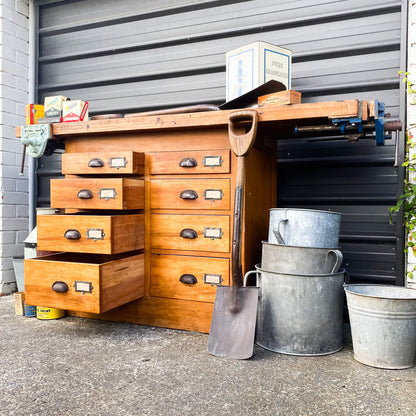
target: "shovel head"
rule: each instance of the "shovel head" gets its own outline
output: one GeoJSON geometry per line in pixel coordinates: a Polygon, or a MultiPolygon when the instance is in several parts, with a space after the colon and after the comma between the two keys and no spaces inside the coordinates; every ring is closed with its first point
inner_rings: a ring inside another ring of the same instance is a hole
{"type": "Polygon", "coordinates": [[[213,355],[226,358],[241,359],[247,359],[251,357],[253,353],[253,349],[255,332],[259,287],[251,287],[218,286],[217,289],[208,342],[208,352],[213,355]]]}

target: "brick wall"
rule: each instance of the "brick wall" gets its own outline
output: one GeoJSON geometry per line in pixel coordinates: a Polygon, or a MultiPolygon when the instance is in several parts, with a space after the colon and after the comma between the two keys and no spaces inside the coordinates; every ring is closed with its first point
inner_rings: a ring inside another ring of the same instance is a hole
{"type": "Polygon", "coordinates": [[[27,170],[24,176],[19,176],[22,151],[22,146],[15,136],[15,126],[24,124],[24,118],[25,106],[28,101],[28,67],[29,63],[28,26],[28,8],[29,0],[0,0],[0,63],[1,67],[0,76],[0,293],[10,293],[16,290],[15,278],[12,261],[13,257],[23,256],[23,240],[28,236],[28,183],[27,170]]]}

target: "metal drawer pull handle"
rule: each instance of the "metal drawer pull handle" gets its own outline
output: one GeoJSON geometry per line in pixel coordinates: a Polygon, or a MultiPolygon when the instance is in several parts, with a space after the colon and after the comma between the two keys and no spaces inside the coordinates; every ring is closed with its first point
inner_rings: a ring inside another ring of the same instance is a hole
{"type": "Polygon", "coordinates": [[[93,197],[93,192],[87,189],[83,189],[79,191],[77,195],[77,198],[82,199],[92,199],[93,197]]]}
{"type": "Polygon", "coordinates": [[[191,167],[189,168],[195,167],[197,166],[197,162],[194,158],[186,157],[181,160],[179,164],[180,167],[184,167],[186,168],[191,167]]]}
{"type": "Polygon", "coordinates": [[[90,160],[88,164],[88,167],[94,167],[92,168],[103,167],[104,165],[104,161],[102,159],[96,158],[94,158],[90,160]]]}
{"type": "Polygon", "coordinates": [[[76,240],[81,239],[81,234],[78,230],[72,229],[70,229],[66,231],[64,235],[65,238],[71,240],[76,240]]]}
{"type": "Polygon", "coordinates": [[[188,200],[194,200],[198,198],[198,195],[196,191],[192,190],[185,190],[181,192],[180,197],[181,199],[188,200]]]}
{"type": "Polygon", "coordinates": [[[61,281],[55,281],[52,286],[52,290],[59,293],[64,293],[69,291],[69,287],[68,286],[65,282],[61,281]]]}
{"type": "Polygon", "coordinates": [[[182,230],[181,229],[180,236],[181,237],[189,239],[196,239],[198,236],[196,231],[192,229],[186,228],[182,230]]]}
{"type": "Polygon", "coordinates": [[[182,274],[179,280],[181,283],[188,284],[196,284],[197,282],[197,280],[195,276],[191,274],[182,274]]]}

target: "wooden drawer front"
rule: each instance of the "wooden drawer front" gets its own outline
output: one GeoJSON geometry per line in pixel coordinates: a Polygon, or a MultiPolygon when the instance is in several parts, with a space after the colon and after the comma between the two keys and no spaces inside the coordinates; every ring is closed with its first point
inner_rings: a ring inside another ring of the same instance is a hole
{"type": "Polygon", "coordinates": [[[116,175],[127,174],[144,175],[144,153],[139,153],[131,151],[119,151],[121,152],[91,153],[67,153],[62,155],[62,174],[111,174],[116,175]]]}
{"type": "Polygon", "coordinates": [[[228,285],[229,281],[229,259],[184,256],[164,255],[153,254],[151,257],[151,296],[210,302],[214,302],[216,291],[216,284],[228,285]]]}
{"type": "Polygon", "coordinates": [[[176,215],[154,214],[151,217],[151,247],[157,249],[166,249],[189,250],[219,252],[229,252],[230,231],[229,216],[206,215],[176,215]]]}
{"type": "Polygon", "coordinates": [[[208,150],[206,151],[193,151],[171,152],[164,152],[150,153],[150,168],[151,174],[189,174],[222,173],[230,173],[230,150],[208,150]]]}
{"type": "Polygon", "coordinates": [[[209,209],[226,210],[230,209],[230,179],[186,179],[172,180],[168,179],[162,180],[156,179],[151,181],[151,209],[209,209]]]}
{"type": "Polygon", "coordinates": [[[113,254],[142,249],[144,248],[144,214],[122,215],[108,215],[104,216],[92,215],[39,215],[37,219],[37,246],[38,250],[60,251],[104,254],[113,254]]]}
{"type": "Polygon", "coordinates": [[[122,255],[112,256],[106,256],[68,253],[60,253],[52,255],[25,260],[25,297],[27,304],[59,308],[67,310],[96,313],[101,313],[109,310],[144,296],[144,254],[129,256],[122,255]],[[62,282],[67,285],[68,291],[64,292],[58,292],[51,289],[55,282],[62,282]]]}
{"type": "Polygon", "coordinates": [[[117,210],[130,209],[144,209],[144,180],[141,179],[113,178],[106,179],[102,178],[95,179],[52,179],[50,183],[51,193],[51,207],[56,208],[87,209],[113,209],[117,210]]]}

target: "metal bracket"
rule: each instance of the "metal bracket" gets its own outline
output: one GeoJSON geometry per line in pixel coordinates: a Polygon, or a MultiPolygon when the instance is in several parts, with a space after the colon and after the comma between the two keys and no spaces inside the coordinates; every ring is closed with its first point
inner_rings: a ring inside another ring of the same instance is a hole
{"type": "Polygon", "coordinates": [[[332,124],[339,127],[340,129],[341,134],[345,134],[345,127],[350,125],[356,127],[358,133],[363,133],[363,128],[362,119],[360,118],[347,118],[343,119],[334,119],[332,120],[332,124]]]}
{"type": "Polygon", "coordinates": [[[35,124],[31,125],[26,125],[22,126],[21,131],[21,141],[24,146],[26,146],[27,152],[29,155],[35,158],[39,158],[44,154],[48,140],[51,138],[51,128],[50,124],[35,124]]]}

